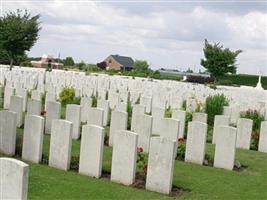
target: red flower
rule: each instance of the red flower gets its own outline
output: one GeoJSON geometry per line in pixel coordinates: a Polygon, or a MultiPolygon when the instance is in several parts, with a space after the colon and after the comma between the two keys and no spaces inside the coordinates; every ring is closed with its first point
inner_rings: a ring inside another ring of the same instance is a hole
{"type": "Polygon", "coordinates": [[[258,133],[255,134],[255,139],[258,140],[259,140],[260,134],[258,133]]]}
{"type": "Polygon", "coordinates": [[[138,153],[142,153],[143,152],[143,148],[141,147],[137,147],[137,151],[138,153]]]}
{"type": "Polygon", "coordinates": [[[178,142],[184,142],[184,138],[178,138],[178,142]]]}

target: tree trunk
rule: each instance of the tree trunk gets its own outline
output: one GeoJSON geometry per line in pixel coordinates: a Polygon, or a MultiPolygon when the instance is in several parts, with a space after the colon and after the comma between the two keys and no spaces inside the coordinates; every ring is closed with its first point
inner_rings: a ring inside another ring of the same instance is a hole
{"type": "Polygon", "coordinates": [[[11,71],[13,67],[13,63],[14,61],[12,57],[10,60],[10,69],[9,67],[10,71],[11,71]]]}

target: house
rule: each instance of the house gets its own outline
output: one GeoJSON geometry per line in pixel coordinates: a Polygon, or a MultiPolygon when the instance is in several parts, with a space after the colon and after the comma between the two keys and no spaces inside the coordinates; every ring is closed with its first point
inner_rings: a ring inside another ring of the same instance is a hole
{"type": "Polygon", "coordinates": [[[48,68],[50,64],[50,68],[55,69],[63,69],[63,65],[64,64],[55,62],[54,58],[52,56],[44,54],[41,58],[41,60],[39,61],[31,61],[31,63],[34,67],[41,68],[48,68]]]}
{"type": "Polygon", "coordinates": [[[116,70],[132,70],[133,68],[134,60],[130,57],[123,56],[117,55],[111,55],[107,57],[103,62],[99,63],[102,67],[100,68],[103,68],[103,65],[104,63],[104,68],[107,70],[113,69],[116,70]]]}

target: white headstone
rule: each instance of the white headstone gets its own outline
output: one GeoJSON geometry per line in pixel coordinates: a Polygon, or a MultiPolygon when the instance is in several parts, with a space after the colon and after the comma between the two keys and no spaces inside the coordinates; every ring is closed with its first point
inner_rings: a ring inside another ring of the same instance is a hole
{"type": "Polygon", "coordinates": [[[214,161],[214,167],[228,169],[228,170],[232,170],[234,166],[235,157],[236,147],[236,132],[237,132],[236,128],[231,127],[227,126],[220,126],[216,138],[215,154],[214,161]]]}
{"type": "Polygon", "coordinates": [[[33,99],[28,99],[27,114],[32,115],[41,115],[41,101],[33,99]]]}
{"type": "Polygon", "coordinates": [[[258,149],[260,152],[264,152],[267,153],[267,121],[265,121],[261,122],[260,136],[259,141],[259,145],[258,149]]]}
{"type": "Polygon", "coordinates": [[[189,122],[188,126],[188,130],[186,144],[185,161],[193,163],[202,165],[204,160],[205,154],[206,139],[207,133],[207,129],[208,127],[206,123],[204,123],[197,121],[192,121],[194,122],[189,122]]]}
{"type": "Polygon", "coordinates": [[[176,110],[172,110],[172,118],[178,120],[179,122],[179,132],[178,137],[180,138],[184,138],[185,127],[186,115],[186,111],[178,110],[174,109],[176,110]]]}
{"type": "Polygon", "coordinates": [[[100,99],[100,100],[97,101],[97,108],[102,109],[104,113],[103,114],[103,126],[107,126],[108,124],[109,114],[110,116],[109,109],[109,101],[100,99]]]}
{"type": "Polygon", "coordinates": [[[52,125],[51,137],[50,141],[49,162],[49,166],[64,170],[68,170],[70,166],[71,155],[72,143],[72,123],[66,120],[53,120],[52,125]]]}
{"type": "Polygon", "coordinates": [[[111,118],[110,128],[109,137],[109,146],[113,146],[113,138],[115,135],[117,131],[122,130],[126,130],[127,128],[127,124],[128,114],[125,112],[116,111],[112,111],[111,118]]]}
{"type": "Polygon", "coordinates": [[[46,117],[45,124],[45,132],[46,134],[50,134],[51,132],[52,121],[56,119],[60,119],[61,105],[60,103],[56,102],[48,102],[47,105],[46,117]]]}
{"type": "Polygon", "coordinates": [[[91,108],[88,110],[87,117],[87,124],[95,125],[99,126],[103,126],[103,120],[104,114],[104,110],[99,108],[91,108]]]}
{"type": "Polygon", "coordinates": [[[10,97],[14,95],[15,93],[15,89],[10,87],[7,87],[6,85],[4,92],[4,109],[9,109],[10,103],[10,97]]]}
{"type": "Polygon", "coordinates": [[[129,131],[121,130],[114,135],[114,141],[112,157],[111,177],[111,181],[117,182],[126,185],[130,185],[134,182],[135,178],[136,169],[137,149],[138,134],[129,131]]]}
{"type": "Polygon", "coordinates": [[[25,122],[23,138],[22,159],[36,163],[40,163],[42,156],[43,143],[44,125],[44,118],[36,115],[26,115],[25,118],[25,122]]]}
{"type": "Polygon", "coordinates": [[[86,175],[91,176],[98,178],[101,176],[102,170],[103,151],[104,145],[104,128],[94,125],[84,125],[82,128],[81,148],[80,153],[79,169],[79,173],[86,175]]]}
{"type": "Polygon", "coordinates": [[[198,121],[203,123],[207,123],[207,117],[208,117],[206,113],[195,112],[194,114],[193,112],[193,117],[192,121],[198,121]]]}
{"type": "Polygon", "coordinates": [[[9,111],[5,110],[3,110],[1,111],[0,112],[0,152],[5,153],[3,154],[11,155],[11,156],[15,154],[16,140],[16,124],[17,120],[16,113],[14,112],[9,111]]]}
{"type": "Polygon", "coordinates": [[[16,125],[17,127],[21,127],[23,123],[23,98],[20,96],[11,96],[10,99],[10,106],[9,110],[14,112],[17,113],[17,120],[16,125]]]}
{"type": "Polygon", "coordinates": [[[216,115],[214,119],[213,135],[212,140],[212,144],[216,144],[217,136],[218,132],[220,132],[220,127],[223,126],[229,126],[230,124],[230,118],[229,116],[221,115],[216,115]]]}
{"type": "Polygon", "coordinates": [[[171,141],[164,138],[158,137],[152,137],[150,143],[150,147],[148,160],[148,164],[146,182],[146,189],[148,190],[166,194],[170,193],[172,189],[172,184],[174,165],[177,144],[175,141],[171,141]]]}
{"type": "Polygon", "coordinates": [[[241,148],[249,150],[250,148],[251,137],[253,125],[253,121],[251,119],[239,118],[237,122],[237,137],[236,146],[237,148],[241,148]]]}
{"type": "Polygon", "coordinates": [[[21,161],[11,158],[6,158],[2,157],[1,159],[0,157],[0,181],[1,185],[0,190],[0,199],[5,200],[27,200],[28,186],[29,166],[25,163],[21,161]]]}
{"type": "Polygon", "coordinates": [[[71,121],[73,125],[72,132],[72,138],[75,139],[79,139],[80,137],[80,132],[81,116],[81,106],[79,105],[71,104],[67,104],[66,111],[66,120],[71,121]]]}

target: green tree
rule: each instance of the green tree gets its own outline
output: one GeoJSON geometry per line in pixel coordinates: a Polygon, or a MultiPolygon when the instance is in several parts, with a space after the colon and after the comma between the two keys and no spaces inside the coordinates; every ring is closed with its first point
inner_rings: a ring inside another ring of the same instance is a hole
{"type": "Polygon", "coordinates": [[[134,71],[139,72],[141,72],[146,73],[150,71],[149,67],[149,63],[148,65],[147,61],[143,60],[136,60],[134,63],[133,67],[134,71]]]}
{"type": "Polygon", "coordinates": [[[200,64],[205,68],[206,68],[209,73],[216,78],[217,77],[225,74],[229,72],[235,74],[236,72],[236,59],[238,55],[242,52],[242,50],[232,51],[228,48],[225,48],[219,43],[210,44],[205,38],[205,45],[203,49],[204,53],[205,59],[201,59],[201,63],[200,64]]]}
{"type": "Polygon", "coordinates": [[[72,57],[66,57],[64,61],[63,62],[64,66],[74,66],[75,65],[74,61],[72,57]]]}
{"type": "Polygon", "coordinates": [[[10,67],[11,71],[15,60],[16,61],[21,57],[26,56],[25,51],[29,51],[38,39],[40,28],[41,30],[39,19],[40,15],[31,16],[31,14],[26,11],[17,10],[16,12],[7,12],[4,16],[0,17],[0,51],[4,52],[7,57],[9,61],[10,67]]]}

